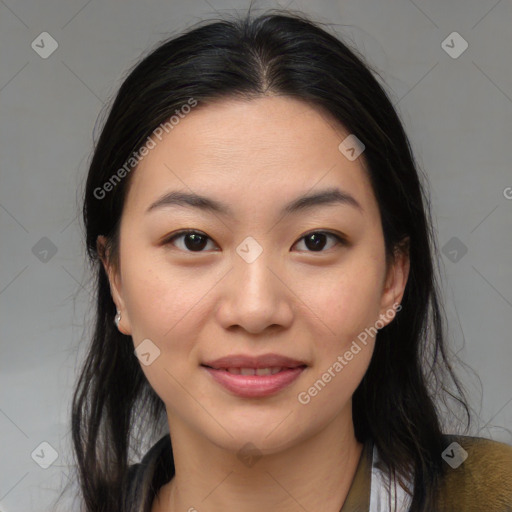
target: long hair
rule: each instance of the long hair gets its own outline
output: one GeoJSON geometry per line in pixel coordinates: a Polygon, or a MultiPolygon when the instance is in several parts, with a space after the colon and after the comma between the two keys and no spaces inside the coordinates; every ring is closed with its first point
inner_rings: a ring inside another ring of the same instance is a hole
{"type": "MultiPolygon", "coordinates": [[[[205,21],[158,45],[131,70],[117,93],[98,139],[88,173],[82,207],[87,251],[95,281],[96,305],[95,328],[72,400],[72,437],[84,512],[118,511],[129,466],[129,451],[141,432],[157,432],[165,419],[165,405],[148,383],[135,356],[131,337],[118,332],[113,321],[116,309],[111,296],[108,278],[100,260],[96,243],[99,235],[106,236],[109,261],[117,264],[120,219],[131,176],[137,170],[125,167],[155,129],[193,98],[200,106],[221,98],[255,99],[264,95],[283,95],[302,100],[329,114],[365,144],[364,161],[380,211],[387,258],[391,259],[409,238],[410,271],[399,314],[379,332],[370,365],[353,397],[353,421],[358,441],[373,440],[386,467],[403,482],[414,474],[412,511],[431,510],[442,467],[440,454],[444,450],[440,414],[435,399],[444,391],[459,400],[470,417],[462,391],[448,361],[435,262],[438,255],[428,199],[404,129],[388,95],[361,56],[337,36],[299,12],[272,10],[255,17],[250,14],[205,21]],[[112,176],[124,166],[125,176],[113,184],[112,176]]],[[[146,493],[155,491],[147,484],[146,493]]]]}

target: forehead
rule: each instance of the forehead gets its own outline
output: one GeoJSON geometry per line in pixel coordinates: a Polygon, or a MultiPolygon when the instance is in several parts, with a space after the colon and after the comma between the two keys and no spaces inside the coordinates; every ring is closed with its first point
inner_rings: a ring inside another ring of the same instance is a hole
{"type": "Polygon", "coordinates": [[[276,207],[316,188],[338,187],[356,197],[359,202],[365,205],[365,210],[375,208],[374,199],[362,156],[353,161],[348,160],[337,147],[349,133],[327,113],[305,102],[284,96],[271,96],[251,100],[225,99],[192,108],[188,114],[183,114],[169,132],[161,134],[161,141],[154,137],[155,145],[141,161],[131,177],[131,183],[126,202],[126,209],[142,212],[158,197],[168,190],[181,190],[210,196],[238,207],[248,206],[252,201],[276,203],[276,207]]]}

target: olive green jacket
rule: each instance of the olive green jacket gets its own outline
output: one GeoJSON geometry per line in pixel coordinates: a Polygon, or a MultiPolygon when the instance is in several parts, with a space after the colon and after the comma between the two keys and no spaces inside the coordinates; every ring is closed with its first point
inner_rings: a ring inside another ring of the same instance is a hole
{"type": "MultiPolygon", "coordinates": [[[[512,446],[482,438],[445,435],[445,449],[441,455],[447,465],[436,508],[431,512],[512,512],[512,446]]],[[[370,488],[372,465],[372,456],[371,443],[367,443],[364,448],[352,483],[348,495],[340,512],[369,512],[370,500],[370,488]]]]}
{"type": "MultiPolygon", "coordinates": [[[[446,449],[440,455],[446,463],[446,470],[438,497],[438,502],[433,512],[512,512],[512,446],[482,438],[446,435],[445,440],[446,449]]],[[[146,454],[141,462],[130,466],[123,506],[123,512],[150,512],[152,503],[157,490],[172,478],[174,471],[170,438],[166,433],[146,454]]],[[[370,512],[370,499],[373,457],[373,443],[368,441],[364,446],[349,492],[340,512],[370,512]]],[[[397,512],[407,512],[402,509],[397,512]]]]}

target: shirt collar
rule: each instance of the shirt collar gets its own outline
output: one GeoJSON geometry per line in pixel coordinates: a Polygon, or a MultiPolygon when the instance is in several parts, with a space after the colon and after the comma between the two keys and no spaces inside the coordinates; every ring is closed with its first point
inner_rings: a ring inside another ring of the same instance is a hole
{"type": "Polygon", "coordinates": [[[363,446],[363,447],[356,471],[344,503],[339,512],[368,512],[370,505],[371,479],[372,471],[373,449],[373,442],[369,439],[363,446]]]}
{"type": "MultiPolygon", "coordinates": [[[[354,476],[346,498],[340,512],[369,512],[370,506],[373,454],[373,442],[368,439],[364,444],[354,476]]],[[[147,471],[147,466],[154,466],[157,460],[161,458],[166,460],[161,466],[164,471],[171,469],[170,473],[163,476],[163,481],[158,482],[157,488],[174,476],[174,467],[172,459],[172,451],[170,438],[169,434],[165,434],[146,454],[141,462],[136,465],[140,468],[137,472],[141,478],[142,471],[147,471]]],[[[156,469],[152,467],[152,473],[156,469]]]]}

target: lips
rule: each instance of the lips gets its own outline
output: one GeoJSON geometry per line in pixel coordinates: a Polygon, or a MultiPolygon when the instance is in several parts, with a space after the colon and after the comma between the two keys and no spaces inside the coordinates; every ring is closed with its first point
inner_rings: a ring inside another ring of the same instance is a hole
{"type": "Polygon", "coordinates": [[[243,369],[285,368],[296,368],[300,366],[308,366],[305,362],[276,354],[267,354],[260,356],[233,355],[220,358],[215,360],[204,362],[203,365],[216,369],[234,369],[238,368],[243,369]]]}
{"type": "Polygon", "coordinates": [[[201,364],[213,379],[231,393],[244,398],[261,398],[272,395],[287,387],[299,377],[308,365],[302,361],[275,354],[268,354],[257,357],[238,355],[228,356],[201,364]]]}
{"type": "Polygon", "coordinates": [[[226,371],[232,374],[239,375],[255,375],[259,376],[268,375],[273,375],[287,368],[288,367],[281,367],[277,367],[255,368],[250,368],[246,367],[242,368],[236,367],[231,367],[223,369],[224,368],[216,368],[217,370],[222,371],[226,371]]]}

